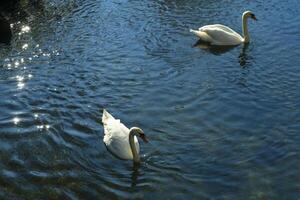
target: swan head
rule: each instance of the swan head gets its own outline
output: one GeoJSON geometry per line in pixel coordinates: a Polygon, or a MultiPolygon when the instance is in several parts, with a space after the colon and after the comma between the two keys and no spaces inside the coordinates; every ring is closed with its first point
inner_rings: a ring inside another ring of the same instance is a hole
{"type": "Polygon", "coordinates": [[[257,21],[257,19],[255,15],[250,11],[245,11],[243,14],[243,18],[251,18],[256,21],[257,21]]]}
{"type": "Polygon", "coordinates": [[[145,143],[148,143],[148,139],[141,128],[136,127],[132,127],[130,130],[130,133],[132,133],[137,136],[141,138],[145,143]]]}

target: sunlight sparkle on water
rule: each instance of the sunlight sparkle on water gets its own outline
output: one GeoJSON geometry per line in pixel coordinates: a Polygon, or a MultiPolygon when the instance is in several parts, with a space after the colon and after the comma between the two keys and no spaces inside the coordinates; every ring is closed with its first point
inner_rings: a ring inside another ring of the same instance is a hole
{"type": "Polygon", "coordinates": [[[16,68],[20,65],[20,64],[17,60],[14,64],[16,68]]]}
{"type": "Polygon", "coordinates": [[[21,82],[20,81],[17,85],[18,89],[23,89],[25,85],[25,83],[21,82]]]}
{"type": "Polygon", "coordinates": [[[26,84],[22,81],[24,81],[24,77],[22,76],[16,76],[16,78],[18,82],[17,86],[19,90],[20,89],[23,89],[25,85],[26,84]]]}
{"type": "Polygon", "coordinates": [[[28,48],[28,44],[24,44],[22,47],[22,49],[26,50],[28,48]]]}
{"type": "Polygon", "coordinates": [[[13,117],[13,122],[16,126],[20,121],[20,118],[16,117],[14,119],[13,117]]]}
{"type": "Polygon", "coordinates": [[[39,128],[40,130],[44,128],[44,125],[38,125],[36,126],[38,130],[39,128]]]}
{"type": "Polygon", "coordinates": [[[28,33],[30,31],[30,27],[26,25],[24,25],[23,27],[22,25],[21,32],[22,33],[28,33]]]}
{"type": "Polygon", "coordinates": [[[50,127],[50,125],[37,125],[37,127],[36,125],[37,129],[41,130],[44,129],[48,130],[50,127]]]}
{"type": "Polygon", "coordinates": [[[16,76],[17,81],[21,82],[22,80],[23,82],[24,78],[23,76],[18,76],[20,75],[16,76]]]}

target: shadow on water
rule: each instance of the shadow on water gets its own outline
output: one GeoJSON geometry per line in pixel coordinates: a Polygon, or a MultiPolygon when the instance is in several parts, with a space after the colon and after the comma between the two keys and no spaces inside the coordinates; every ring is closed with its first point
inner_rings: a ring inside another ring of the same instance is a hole
{"type": "Polygon", "coordinates": [[[9,21],[6,19],[0,14],[0,43],[9,44],[11,40],[12,36],[12,34],[9,21]]]}
{"type": "MultiPolygon", "coordinates": [[[[200,48],[211,53],[215,55],[221,55],[226,53],[237,47],[237,45],[231,46],[221,46],[211,45],[208,43],[201,40],[199,40],[191,47],[195,47],[200,48]]],[[[240,66],[243,68],[246,67],[247,62],[249,59],[248,55],[247,54],[247,49],[249,48],[249,44],[243,44],[241,52],[238,57],[240,66]]]]}
{"type": "Polygon", "coordinates": [[[249,46],[249,44],[244,44],[242,48],[242,50],[238,58],[239,58],[239,63],[242,68],[246,67],[245,65],[247,64],[247,60],[249,59],[246,52],[249,46]]]}
{"type": "Polygon", "coordinates": [[[141,164],[139,163],[133,163],[131,178],[131,187],[135,187],[136,186],[138,181],[138,177],[140,176],[139,169],[141,164]]]}
{"type": "Polygon", "coordinates": [[[236,47],[236,45],[232,46],[233,45],[229,46],[221,46],[211,45],[208,43],[201,40],[199,40],[191,47],[195,47],[200,48],[209,52],[215,55],[221,55],[228,52],[234,48],[236,47]]]}
{"type": "Polygon", "coordinates": [[[11,27],[11,24],[25,20],[26,20],[27,17],[34,16],[34,14],[38,12],[41,13],[44,11],[43,1],[42,0],[36,1],[38,0],[31,1],[11,0],[12,1],[8,1],[0,2],[0,43],[8,44],[9,45],[12,39],[13,35],[13,31],[11,27]]]}

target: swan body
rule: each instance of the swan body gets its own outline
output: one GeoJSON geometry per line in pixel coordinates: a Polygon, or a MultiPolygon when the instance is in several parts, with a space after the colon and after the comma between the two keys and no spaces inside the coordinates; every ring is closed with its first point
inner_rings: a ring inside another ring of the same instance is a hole
{"type": "Polygon", "coordinates": [[[254,14],[250,11],[243,12],[242,19],[243,33],[244,37],[243,37],[239,34],[230,28],[226,26],[220,24],[208,25],[201,27],[197,30],[192,30],[191,28],[190,32],[194,33],[196,35],[200,38],[200,40],[210,43],[212,45],[237,45],[243,43],[249,43],[250,39],[249,32],[248,34],[248,29],[247,20],[249,17],[255,20],[257,20],[254,14]]]}
{"type": "Polygon", "coordinates": [[[103,141],[105,144],[107,148],[112,154],[121,159],[128,160],[134,160],[134,162],[138,162],[140,161],[139,154],[139,150],[140,150],[138,141],[137,136],[141,137],[146,143],[148,141],[147,140],[143,132],[140,128],[134,127],[130,129],[127,128],[120,120],[116,119],[109,113],[104,109],[103,112],[102,121],[104,128],[104,136],[103,141]]]}

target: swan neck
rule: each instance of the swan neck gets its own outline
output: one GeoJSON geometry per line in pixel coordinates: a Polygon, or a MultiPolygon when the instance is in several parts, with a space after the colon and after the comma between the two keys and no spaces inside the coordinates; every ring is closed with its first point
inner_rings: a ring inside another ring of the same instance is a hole
{"type": "Polygon", "coordinates": [[[139,163],[140,162],[140,158],[138,152],[137,154],[136,146],[134,140],[134,136],[136,135],[134,131],[131,130],[129,134],[129,141],[131,149],[133,156],[133,160],[135,163],[139,163]]]}
{"type": "Polygon", "coordinates": [[[247,21],[248,17],[245,15],[243,15],[242,19],[242,23],[243,31],[244,41],[245,43],[249,43],[250,39],[249,33],[248,30],[248,26],[247,21]]]}

